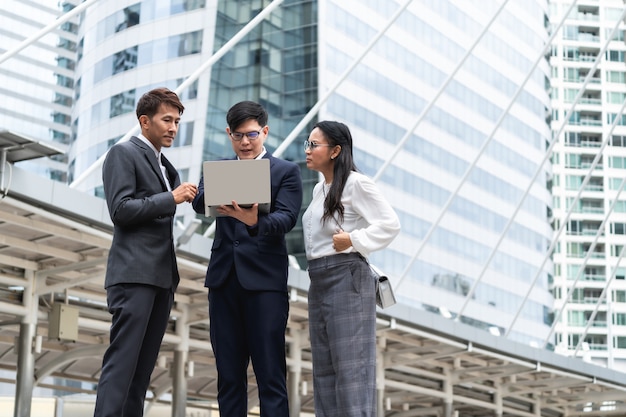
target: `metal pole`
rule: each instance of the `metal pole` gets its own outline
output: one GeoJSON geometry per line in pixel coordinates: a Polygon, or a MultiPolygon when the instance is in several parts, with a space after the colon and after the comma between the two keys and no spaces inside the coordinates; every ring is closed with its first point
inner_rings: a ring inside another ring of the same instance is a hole
{"type": "Polygon", "coordinates": [[[177,318],[176,323],[175,331],[181,342],[177,344],[174,351],[174,356],[171,370],[172,384],[172,408],[171,413],[172,417],[186,417],[186,411],[187,392],[186,365],[188,364],[189,338],[188,310],[189,306],[181,306],[181,316],[177,318]]]}
{"type": "Polygon", "coordinates": [[[32,345],[35,335],[36,324],[32,323],[20,323],[20,332],[18,344],[18,355],[17,368],[16,389],[14,413],[14,417],[30,417],[31,413],[31,407],[34,378],[34,357],[32,351],[32,345]]]}
{"type": "Polygon", "coordinates": [[[186,417],[186,408],[187,382],[185,375],[185,366],[187,361],[188,353],[189,352],[177,349],[174,350],[174,354],[171,371],[172,381],[173,379],[172,394],[172,417],[186,417]]]}
{"type": "Polygon", "coordinates": [[[377,352],[376,365],[376,388],[377,398],[376,402],[377,414],[379,416],[385,416],[385,360],[384,355],[386,348],[386,338],[383,336],[379,336],[376,348],[377,352]]]}
{"type": "Polygon", "coordinates": [[[18,356],[17,365],[16,390],[14,408],[14,417],[30,417],[34,380],[34,364],[33,343],[36,333],[37,311],[38,305],[34,289],[35,280],[33,270],[27,270],[24,275],[28,283],[24,288],[23,297],[23,301],[27,312],[20,325],[20,332],[17,350],[18,356]]]}
{"type": "Polygon", "coordinates": [[[5,174],[5,168],[7,161],[7,152],[8,152],[6,148],[4,148],[0,150],[0,194],[5,194],[5,188],[4,184],[5,174]]]}
{"type": "Polygon", "coordinates": [[[289,349],[289,355],[291,358],[291,363],[289,367],[288,388],[289,415],[292,417],[296,417],[300,415],[301,409],[301,397],[300,392],[302,368],[302,340],[305,336],[303,330],[292,330],[292,340],[289,349]]]}
{"type": "Polygon", "coordinates": [[[86,9],[98,0],[87,0],[70,10],[48,25],[32,35],[23,41],[11,50],[5,52],[0,58],[0,64],[7,60],[25,48],[29,46],[45,35],[69,20],[86,9]]]}

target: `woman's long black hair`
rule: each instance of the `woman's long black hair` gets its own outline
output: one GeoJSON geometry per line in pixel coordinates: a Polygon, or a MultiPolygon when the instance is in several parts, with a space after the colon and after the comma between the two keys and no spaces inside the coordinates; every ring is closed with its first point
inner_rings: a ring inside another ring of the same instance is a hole
{"type": "Polygon", "coordinates": [[[339,226],[343,223],[344,215],[344,207],[340,200],[349,175],[353,171],[358,171],[354,163],[353,156],[353,142],[350,130],[345,124],[335,121],[320,121],[315,125],[322,133],[330,145],[334,146],[338,145],[341,146],[341,151],[335,160],[334,165],[333,180],[328,193],[325,198],[324,203],[324,213],[322,219],[324,223],[328,220],[335,219],[339,226]],[[337,212],[337,217],[334,216],[337,212]]]}

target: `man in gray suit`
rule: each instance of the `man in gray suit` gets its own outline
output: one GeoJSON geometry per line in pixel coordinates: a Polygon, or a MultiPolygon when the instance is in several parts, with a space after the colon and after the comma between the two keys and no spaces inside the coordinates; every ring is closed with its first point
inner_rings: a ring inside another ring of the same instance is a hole
{"type": "Polygon", "coordinates": [[[184,108],[176,94],[167,88],[151,90],[140,98],[136,111],[142,133],[126,142],[117,144],[110,149],[103,165],[103,186],[110,215],[114,225],[114,233],[108,259],[105,281],[108,308],[113,317],[110,332],[110,344],[103,358],[102,372],[99,380],[94,417],[137,417],[143,415],[143,404],[168,320],[179,278],[173,239],[173,221],[178,203],[192,202],[197,192],[197,187],[190,183],[181,183],[177,171],[161,153],[161,149],[172,145],[184,108]]]}

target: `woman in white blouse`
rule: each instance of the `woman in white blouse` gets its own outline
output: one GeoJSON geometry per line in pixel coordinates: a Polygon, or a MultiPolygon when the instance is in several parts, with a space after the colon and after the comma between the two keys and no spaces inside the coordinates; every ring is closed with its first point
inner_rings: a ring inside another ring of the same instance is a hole
{"type": "Polygon", "coordinates": [[[385,248],[400,232],[399,218],[371,179],[357,171],[353,160],[352,137],[349,129],[343,122],[323,121],[316,124],[304,146],[308,168],[320,172],[324,179],[314,187],[312,201],[303,216],[304,237],[310,282],[308,298],[310,335],[313,365],[315,413],[317,417],[359,417],[376,415],[376,381],[375,372],[376,350],[376,328],[375,279],[368,265],[367,258],[371,252],[385,248]]]}

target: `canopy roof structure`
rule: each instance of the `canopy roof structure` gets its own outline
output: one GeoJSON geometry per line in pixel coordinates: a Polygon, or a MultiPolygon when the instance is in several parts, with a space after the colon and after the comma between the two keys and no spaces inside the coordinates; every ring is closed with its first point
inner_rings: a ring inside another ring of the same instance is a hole
{"type": "MultiPolygon", "coordinates": [[[[34,387],[46,387],[65,393],[94,394],[100,372],[101,359],[107,345],[110,321],[103,284],[107,253],[111,242],[112,226],[104,201],[12,166],[12,179],[0,204],[0,369],[16,373],[17,379],[3,378],[0,382],[16,384],[16,407],[27,410],[34,387]]],[[[380,415],[393,416],[473,417],[484,416],[535,417],[580,417],[626,415],[626,375],[573,358],[520,344],[413,306],[397,305],[378,313],[378,386],[380,415]]],[[[212,407],[216,404],[216,374],[208,329],[207,291],[203,284],[211,240],[196,234],[177,249],[181,280],[157,365],[153,373],[148,401],[165,403],[212,407]]],[[[288,379],[292,412],[313,413],[311,362],[308,339],[307,296],[308,277],[305,271],[290,269],[290,312],[287,334],[288,379]]],[[[258,405],[254,376],[250,370],[250,409],[258,405]]],[[[177,238],[184,233],[176,229],[177,238]]]]}

